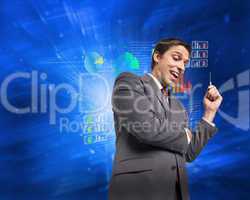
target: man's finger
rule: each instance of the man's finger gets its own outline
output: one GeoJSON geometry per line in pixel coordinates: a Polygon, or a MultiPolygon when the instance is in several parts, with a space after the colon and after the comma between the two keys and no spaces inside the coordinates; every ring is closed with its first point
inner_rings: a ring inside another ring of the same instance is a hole
{"type": "Polygon", "coordinates": [[[219,96],[219,92],[215,89],[214,90],[208,91],[208,94],[214,97],[215,97],[219,96]]]}
{"type": "Polygon", "coordinates": [[[212,94],[212,93],[216,92],[216,88],[212,87],[214,88],[209,89],[207,92],[208,94],[212,94]]]}
{"type": "Polygon", "coordinates": [[[212,96],[212,95],[215,91],[214,87],[213,89],[212,87],[211,89],[207,91],[206,96],[212,96]]]}
{"type": "Polygon", "coordinates": [[[213,87],[206,92],[212,94],[216,93],[216,95],[220,95],[220,94],[217,88],[215,87],[213,87]]]}
{"type": "Polygon", "coordinates": [[[208,87],[208,91],[209,90],[213,88],[217,88],[213,85],[209,85],[208,87]]]}

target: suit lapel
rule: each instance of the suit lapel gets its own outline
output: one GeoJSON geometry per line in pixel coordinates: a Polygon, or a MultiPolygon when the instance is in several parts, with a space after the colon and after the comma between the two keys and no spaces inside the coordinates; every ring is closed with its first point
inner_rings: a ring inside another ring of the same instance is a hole
{"type": "Polygon", "coordinates": [[[158,87],[155,82],[150,75],[146,74],[142,77],[142,81],[143,81],[145,86],[149,87],[148,90],[149,92],[150,90],[150,94],[148,95],[156,96],[162,106],[167,113],[169,110],[168,103],[166,98],[162,93],[160,89],[158,87]]]}

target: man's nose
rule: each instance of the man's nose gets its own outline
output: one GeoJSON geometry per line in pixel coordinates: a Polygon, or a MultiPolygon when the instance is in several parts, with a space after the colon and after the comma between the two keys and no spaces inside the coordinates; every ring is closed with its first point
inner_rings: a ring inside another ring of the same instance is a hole
{"type": "Polygon", "coordinates": [[[182,63],[181,63],[177,66],[179,71],[179,72],[183,73],[185,70],[185,65],[183,61],[182,63]]]}

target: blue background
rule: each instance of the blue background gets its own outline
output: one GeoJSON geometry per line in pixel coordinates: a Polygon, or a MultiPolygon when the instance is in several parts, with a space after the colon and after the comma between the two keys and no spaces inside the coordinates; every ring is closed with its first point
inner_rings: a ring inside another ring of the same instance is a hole
{"type": "MultiPolygon", "coordinates": [[[[139,75],[150,71],[150,58],[153,46],[159,39],[167,37],[179,37],[189,42],[200,40],[209,42],[209,68],[187,68],[186,78],[194,85],[199,83],[203,86],[196,95],[192,106],[185,103],[192,123],[197,122],[202,115],[202,96],[208,84],[208,72],[211,71],[213,83],[219,87],[231,78],[236,86],[236,75],[245,71],[249,78],[250,26],[249,1],[244,0],[176,1],[164,0],[144,1],[140,0],[96,1],[22,0],[24,1],[1,1],[0,10],[0,79],[2,83],[8,75],[18,72],[30,73],[34,71],[47,74],[47,80],[39,80],[39,86],[66,83],[77,89],[79,73],[89,74],[94,73],[102,75],[108,83],[111,91],[115,77],[122,71],[131,71],[139,75]]],[[[74,121],[81,121],[86,115],[82,110],[90,110],[101,105],[104,98],[109,97],[111,92],[105,90],[100,82],[91,79],[84,82],[86,95],[78,99],[81,103],[81,109],[76,108],[67,114],[57,114],[57,124],[49,125],[49,113],[14,114],[6,110],[1,102],[0,114],[0,199],[107,199],[107,187],[110,176],[114,151],[114,131],[112,127],[112,114],[110,104],[103,111],[90,116],[85,124],[103,124],[107,126],[103,131],[90,130],[60,131],[58,123],[60,117],[66,117],[74,121]]],[[[250,187],[249,157],[250,145],[249,125],[245,130],[230,123],[218,114],[215,121],[220,132],[211,140],[197,160],[188,165],[191,199],[247,199],[250,187]]],[[[11,83],[8,92],[9,101],[17,107],[30,106],[31,81],[27,79],[17,79],[11,83]]],[[[224,101],[221,109],[226,113],[236,118],[240,91],[249,91],[249,81],[248,86],[238,87],[224,93],[224,101]]],[[[67,106],[70,100],[69,95],[61,90],[57,96],[58,106],[67,106]]],[[[243,113],[249,116],[249,105],[243,105],[243,113]]]]}

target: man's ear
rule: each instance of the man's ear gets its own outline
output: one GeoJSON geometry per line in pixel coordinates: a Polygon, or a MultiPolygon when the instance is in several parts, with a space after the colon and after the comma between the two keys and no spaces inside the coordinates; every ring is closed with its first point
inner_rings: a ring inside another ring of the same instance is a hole
{"type": "Polygon", "coordinates": [[[157,63],[158,63],[161,57],[161,56],[158,51],[155,51],[153,55],[154,62],[157,63]]]}

